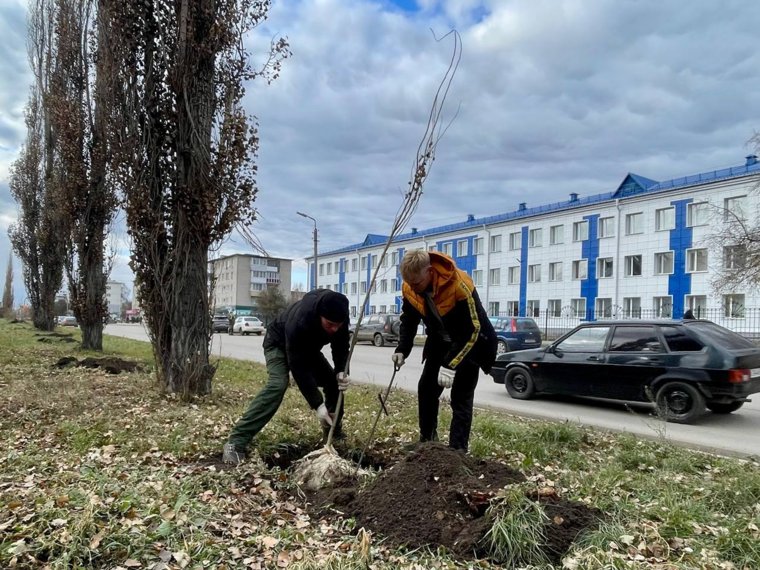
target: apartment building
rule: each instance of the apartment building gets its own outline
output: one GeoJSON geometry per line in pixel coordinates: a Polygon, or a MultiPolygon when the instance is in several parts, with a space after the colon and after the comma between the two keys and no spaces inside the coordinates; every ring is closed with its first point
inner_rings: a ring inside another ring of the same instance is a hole
{"type": "MultiPolygon", "coordinates": [[[[375,269],[380,268],[364,314],[401,311],[399,262],[408,249],[419,248],[443,252],[454,258],[458,266],[470,274],[490,315],[512,315],[540,317],[549,326],[551,319],[591,320],[602,318],[680,318],[686,309],[736,329],[738,320],[747,319],[749,307],[760,307],[760,295],[748,290],[714,292],[711,282],[718,268],[740,261],[741,255],[728,244],[717,245],[711,236],[736,219],[757,219],[760,167],[756,155],[749,155],[742,165],[659,182],[636,174],[627,174],[617,188],[605,193],[583,197],[573,193],[563,202],[533,206],[523,203],[507,213],[478,218],[468,214],[463,222],[429,229],[414,229],[396,238],[384,259],[380,258],[388,236],[369,233],[362,242],[318,254],[318,285],[345,293],[351,301],[351,314],[356,317],[375,269]]],[[[309,275],[313,270],[313,258],[309,258],[309,275]]]]}
{"type": "Polygon", "coordinates": [[[291,298],[292,260],[245,254],[232,254],[213,260],[209,263],[209,272],[213,277],[213,308],[215,312],[225,312],[232,311],[239,315],[258,314],[257,299],[267,288],[278,287],[286,300],[291,298]]]}

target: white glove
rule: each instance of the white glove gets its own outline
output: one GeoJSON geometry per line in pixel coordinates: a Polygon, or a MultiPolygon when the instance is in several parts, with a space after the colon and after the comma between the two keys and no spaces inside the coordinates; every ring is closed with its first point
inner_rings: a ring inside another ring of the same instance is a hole
{"type": "Polygon", "coordinates": [[[316,409],[316,413],[317,417],[322,424],[328,426],[332,426],[333,420],[324,403],[316,409]]]}
{"type": "Polygon", "coordinates": [[[455,371],[442,367],[439,372],[438,379],[438,384],[445,389],[452,387],[454,381],[455,371]]]}
{"type": "Polygon", "coordinates": [[[396,352],[392,354],[392,360],[396,368],[400,369],[404,364],[405,362],[405,358],[403,354],[399,352],[396,352]]]}
{"type": "Polygon", "coordinates": [[[351,383],[351,378],[343,372],[339,372],[336,376],[339,390],[344,392],[348,388],[351,383]]]}

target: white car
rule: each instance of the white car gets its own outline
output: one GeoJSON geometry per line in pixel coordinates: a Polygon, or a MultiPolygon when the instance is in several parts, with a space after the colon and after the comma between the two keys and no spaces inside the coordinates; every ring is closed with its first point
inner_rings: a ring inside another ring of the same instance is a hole
{"type": "Polygon", "coordinates": [[[240,333],[244,335],[253,334],[259,335],[263,334],[265,328],[262,321],[256,317],[246,316],[236,318],[233,325],[233,329],[231,334],[240,333]]]}

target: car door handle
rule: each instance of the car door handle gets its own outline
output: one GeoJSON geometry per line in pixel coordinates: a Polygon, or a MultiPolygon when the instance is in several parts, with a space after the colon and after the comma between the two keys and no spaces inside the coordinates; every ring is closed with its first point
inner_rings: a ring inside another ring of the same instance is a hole
{"type": "Polygon", "coordinates": [[[592,355],[587,358],[588,361],[599,361],[602,359],[598,356],[592,355]]]}

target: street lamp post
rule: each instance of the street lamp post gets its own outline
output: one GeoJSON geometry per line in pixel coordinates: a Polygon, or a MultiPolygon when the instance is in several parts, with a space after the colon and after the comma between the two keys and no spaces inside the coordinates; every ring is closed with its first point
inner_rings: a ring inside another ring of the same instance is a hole
{"type": "Polygon", "coordinates": [[[314,225],[313,232],[313,256],[314,262],[313,285],[313,289],[317,290],[317,267],[318,255],[317,250],[318,238],[317,223],[316,219],[309,215],[303,212],[297,211],[297,214],[301,216],[309,219],[313,221],[314,225]]]}

